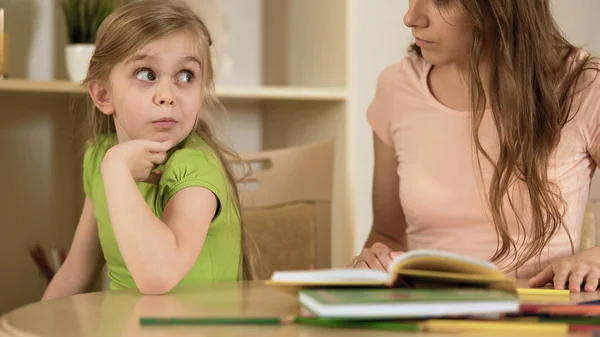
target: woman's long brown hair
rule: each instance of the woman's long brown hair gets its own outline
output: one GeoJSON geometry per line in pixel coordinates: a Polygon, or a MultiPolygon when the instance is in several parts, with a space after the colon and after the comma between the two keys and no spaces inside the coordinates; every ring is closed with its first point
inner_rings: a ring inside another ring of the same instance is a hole
{"type": "MultiPolygon", "coordinates": [[[[85,83],[96,81],[107,82],[114,65],[134,54],[150,42],[166,37],[175,32],[184,31],[193,35],[198,41],[197,49],[201,60],[202,92],[197,93],[203,97],[203,113],[199,113],[199,117],[192,133],[199,136],[211,147],[223,167],[228,183],[230,200],[235,206],[242,225],[240,275],[244,280],[257,278],[254,267],[257,251],[242,221],[240,201],[232,168],[226,158],[239,158],[235,152],[224,145],[215,136],[210,126],[211,113],[225,112],[223,107],[216,95],[210,47],[212,43],[208,29],[200,19],[186,4],[179,0],[135,0],[120,7],[104,20],[97,33],[95,52],[91,59],[85,83]]],[[[91,142],[96,141],[100,135],[115,132],[114,122],[111,116],[106,116],[90,103],[90,124],[91,142]]]]}
{"type": "MultiPolygon", "coordinates": [[[[515,270],[532,258],[539,255],[552,238],[563,228],[569,237],[573,254],[575,249],[572,238],[563,220],[565,206],[559,188],[547,177],[550,157],[559,142],[561,129],[573,117],[577,110],[573,105],[574,98],[589,82],[583,78],[596,77],[598,70],[597,63],[565,39],[553,17],[549,0],[462,0],[445,5],[462,5],[473,24],[469,77],[473,140],[478,153],[491,163],[494,168],[487,197],[499,243],[491,261],[500,262],[512,257],[510,270],[515,270]],[[479,131],[487,105],[490,109],[497,130],[499,145],[499,156],[493,159],[480,142],[479,131]],[[518,180],[526,187],[530,216],[526,220],[517,210],[510,192],[518,180]],[[504,201],[508,202],[516,217],[520,232],[525,236],[520,247],[510,235],[504,201]],[[488,98],[485,93],[479,65],[484,59],[488,67],[488,98]],[[524,221],[530,222],[529,239],[524,221]]],[[[420,48],[412,44],[410,49],[422,57],[420,48]]]]}

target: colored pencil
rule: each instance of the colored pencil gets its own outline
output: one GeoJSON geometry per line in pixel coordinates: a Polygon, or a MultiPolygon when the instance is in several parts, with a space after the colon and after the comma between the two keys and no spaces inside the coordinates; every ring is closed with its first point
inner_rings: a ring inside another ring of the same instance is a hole
{"type": "MultiPolygon", "coordinates": [[[[568,334],[569,330],[569,323],[548,322],[541,324],[536,321],[525,322],[521,321],[489,321],[442,319],[433,319],[420,322],[408,321],[404,322],[386,321],[346,321],[334,319],[295,317],[179,317],[141,317],[139,323],[143,326],[195,325],[278,325],[296,323],[294,324],[328,327],[350,328],[410,332],[459,333],[483,333],[488,331],[510,333],[568,334]]],[[[572,331],[591,331],[589,327],[585,324],[578,324],[572,331]]]]}
{"type": "Polygon", "coordinates": [[[292,323],[295,317],[140,317],[140,324],[144,326],[154,326],[177,325],[276,325],[292,323]]]}
{"type": "Polygon", "coordinates": [[[545,322],[543,323],[549,322],[564,323],[576,325],[600,325],[600,317],[547,317],[542,316],[538,317],[538,322],[545,322]]]}
{"type": "Polygon", "coordinates": [[[570,325],[569,326],[569,331],[572,332],[600,332],[600,325],[586,325],[572,324],[570,325]]]}
{"type": "Polygon", "coordinates": [[[568,296],[570,293],[569,289],[565,290],[558,289],[544,288],[518,288],[517,291],[519,295],[528,295],[561,296],[568,296]]]}
{"type": "Polygon", "coordinates": [[[302,325],[309,325],[327,327],[352,328],[377,330],[411,332],[418,332],[423,331],[423,327],[422,323],[408,321],[404,322],[388,321],[347,321],[335,319],[317,318],[297,317],[294,322],[294,323],[302,325]]]}
{"type": "Polygon", "coordinates": [[[562,334],[566,335],[569,331],[569,325],[566,323],[552,323],[540,324],[536,322],[502,321],[481,321],[459,320],[447,320],[435,319],[424,322],[424,328],[426,332],[445,333],[477,333],[490,331],[496,333],[527,333],[550,334],[562,334]]]}
{"type": "Polygon", "coordinates": [[[319,318],[291,317],[206,317],[141,317],[139,323],[143,326],[159,326],[192,325],[280,325],[293,323],[303,325],[307,325],[327,327],[352,328],[358,328],[393,331],[417,332],[422,330],[420,323],[412,322],[400,322],[356,321],[346,321],[333,319],[319,318]]]}
{"type": "Polygon", "coordinates": [[[43,275],[45,276],[47,282],[50,282],[54,275],[52,270],[49,265],[44,252],[39,244],[30,249],[30,254],[43,275]]]}
{"type": "Polygon", "coordinates": [[[539,313],[546,313],[553,316],[600,316],[600,306],[584,305],[580,306],[576,305],[569,305],[565,306],[553,306],[546,309],[539,310],[539,313]]]}

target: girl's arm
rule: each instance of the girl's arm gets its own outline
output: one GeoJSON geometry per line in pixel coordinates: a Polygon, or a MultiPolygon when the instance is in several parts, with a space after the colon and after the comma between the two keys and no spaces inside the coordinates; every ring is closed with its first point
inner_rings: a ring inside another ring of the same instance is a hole
{"type": "Polygon", "coordinates": [[[122,165],[109,164],[101,166],[109,214],[115,236],[122,256],[139,290],[144,294],[150,295],[163,294],[171,290],[190,270],[200,253],[210,225],[217,208],[217,197],[209,190],[202,187],[187,187],[176,193],[168,202],[162,215],[162,220],[156,217],[144,200],[129,169],[122,165]]]}
{"type": "Polygon", "coordinates": [[[404,251],[407,249],[406,236],[406,229],[407,225],[404,213],[399,198],[399,178],[397,172],[398,164],[395,152],[393,148],[387,145],[373,132],[374,150],[374,172],[372,196],[373,223],[371,231],[364,248],[372,247],[372,245],[378,242],[386,245],[393,251],[404,251]]]}
{"type": "Polygon", "coordinates": [[[86,197],[81,215],[69,253],[63,265],[58,271],[48,286],[41,300],[47,300],[87,292],[98,276],[104,261],[98,235],[96,220],[94,216],[93,206],[90,199],[86,197]]]}

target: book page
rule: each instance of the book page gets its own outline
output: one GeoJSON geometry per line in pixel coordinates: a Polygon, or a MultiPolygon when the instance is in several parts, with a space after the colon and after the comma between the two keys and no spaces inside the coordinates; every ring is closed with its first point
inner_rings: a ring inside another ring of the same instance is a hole
{"type": "Polygon", "coordinates": [[[384,283],[389,279],[389,274],[386,272],[376,270],[364,269],[325,269],[321,270],[291,271],[279,271],[274,273],[270,281],[277,283],[281,282],[290,283],[342,283],[349,282],[353,283],[357,282],[378,283],[384,283]]]}

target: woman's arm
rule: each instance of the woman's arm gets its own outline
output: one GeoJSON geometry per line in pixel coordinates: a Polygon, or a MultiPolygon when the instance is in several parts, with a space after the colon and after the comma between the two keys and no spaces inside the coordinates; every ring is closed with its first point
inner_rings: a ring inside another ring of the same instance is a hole
{"type": "MultiPolygon", "coordinates": [[[[549,265],[533,277],[528,280],[529,286],[534,287],[539,287],[544,286],[548,283],[553,283],[554,288],[561,289],[569,288],[571,292],[578,292],[583,290],[590,292],[596,291],[598,287],[600,276],[600,247],[593,247],[586,250],[577,252],[575,255],[551,261],[549,265]]],[[[600,163],[600,149],[595,153],[590,153],[593,159],[598,166],[600,163]]]]}
{"type": "Polygon", "coordinates": [[[109,215],[121,254],[139,290],[144,294],[153,295],[166,293],[176,286],[192,267],[200,253],[210,225],[217,208],[217,197],[209,190],[202,187],[187,187],[176,193],[168,202],[162,216],[162,220],[156,217],[143,198],[129,169],[121,165],[104,165],[102,170],[109,215]]]}
{"type": "Polygon", "coordinates": [[[395,152],[393,148],[387,145],[373,132],[374,150],[374,171],[372,195],[373,223],[371,231],[364,248],[367,248],[378,242],[384,244],[394,251],[405,251],[407,248],[406,237],[406,228],[407,226],[404,213],[399,198],[399,178],[397,172],[398,164],[395,152]]]}
{"type": "Polygon", "coordinates": [[[378,269],[385,270],[395,255],[407,249],[406,236],[406,222],[399,198],[399,178],[397,172],[398,165],[394,149],[383,142],[377,135],[373,132],[374,148],[374,173],[372,195],[373,224],[363,250],[360,255],[354,258],[351,267],[378,269]]]}
{"type": "Polygon", "coordinates": [[[63,265],[57,272],[48,286],[41,300],[47,300],[87,292],[97,278],[104,263],[103,257],[98,235],[96,220],[94,216],[93,206],[90,199],[86,197],[81,215],[69,253],[63,265]]]}

